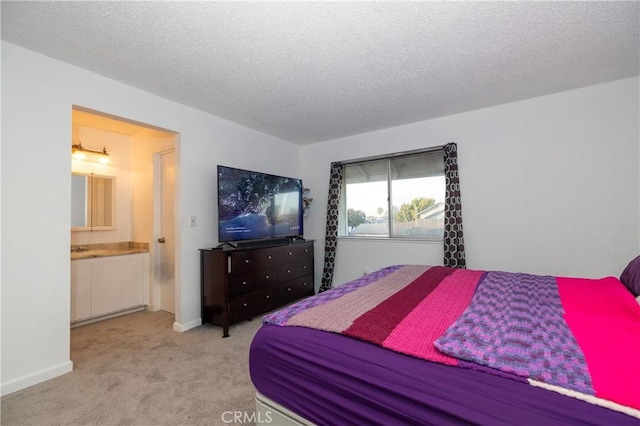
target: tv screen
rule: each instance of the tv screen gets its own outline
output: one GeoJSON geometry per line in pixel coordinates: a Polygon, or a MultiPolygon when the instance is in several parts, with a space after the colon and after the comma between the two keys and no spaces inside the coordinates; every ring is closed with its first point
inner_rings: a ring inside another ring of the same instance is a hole
{"type": "Polygon", "coordinates": [[[302,180],[218,165],[218,225],[219,239],[220,243],[247,240],[257,240],[274,238],[298,237],[303,235],[302,180]]]}

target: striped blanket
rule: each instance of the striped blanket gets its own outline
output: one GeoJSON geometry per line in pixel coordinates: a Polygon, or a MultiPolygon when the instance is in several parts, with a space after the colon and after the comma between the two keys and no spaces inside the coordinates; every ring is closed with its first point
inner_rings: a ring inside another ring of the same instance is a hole
{"type": "Polygon", "coordinates": [[[346,284],[304,300],[264,317],[264,323],[282,326],[302,326],[351,336],[398,352],[448,365],[476,369],[522,381],[640,417],[640,364],[636,361],[640,350],[640,306],[618,280],[612,277],[596,280],[489,271],[464,270],[437,266],[395,265],[377,271],[346,284]]]}

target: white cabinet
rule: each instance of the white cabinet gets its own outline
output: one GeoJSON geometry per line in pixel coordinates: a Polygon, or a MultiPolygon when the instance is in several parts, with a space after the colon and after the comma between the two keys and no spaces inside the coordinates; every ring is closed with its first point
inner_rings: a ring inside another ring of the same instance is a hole
{"type": "Polygon", "coordinates": [[[87,319],[91,316],[91,260],[78,260],[71,262],[71,322],[87,319]]]}
{"type": "Polygon", "coordinates": [[[147,266],[148,254],[144,254],[136,254],[98,258],[92,259],[92,271],[91,312],[92,316],[102,315],[138,306],[145,305],[147,266]]]}
{"type": "Polygon", "coordinates": [[[111,256],[71,261],[71,322],[79,321],[116,313],[143,306],[147,304],[148,273],[148,253],[140,253],[117,256],[111,256]]]}

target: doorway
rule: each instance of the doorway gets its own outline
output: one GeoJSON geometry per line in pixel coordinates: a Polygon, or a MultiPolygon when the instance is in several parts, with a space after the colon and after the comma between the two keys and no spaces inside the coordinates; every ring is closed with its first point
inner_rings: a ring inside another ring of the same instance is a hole
{"type": "Polygon", "coordinates": [[[72,106],[72,143],[81,143],[91,148],[108,150],[110,161],[108,165],[93,163],[82,164],[73,159],[72,172],[77,168],[90,168],[92,173],[114,176],[116,180],[115,202],[117,219],[114,228],[89,232],[72,232],[71,245],[86,245],[126,241],[147,244],[149,252],[148,271],[149,278],[144,291],[144,302],[147,310],[163,310],[176,314],[175,300],[180,284],[175,269],[176,261],[175,256],[179,251],[179,242],[175,237],[175,198],[173,194],[176,183],[179,179],[179,169],[175,164],[178,134],[172,131],[77,106],[72,106]],[[160,154],[169,154],[172,160],[164,175],[171,178],[171,185],[165,185],[173,191],[171,195],[164,194],[164,210],[170,214],[163,222],[157,214],[162,193],[156,192],[156,187],[160,187],[156,175],[159,166],[155,163],[160,154]],[[160,234],[171,235],[169,249],[159,247],[157,240],[160,234]],[[160,293],[160,280],[166,280],[170,277],[170,289],[161,300],[160,293]]]}

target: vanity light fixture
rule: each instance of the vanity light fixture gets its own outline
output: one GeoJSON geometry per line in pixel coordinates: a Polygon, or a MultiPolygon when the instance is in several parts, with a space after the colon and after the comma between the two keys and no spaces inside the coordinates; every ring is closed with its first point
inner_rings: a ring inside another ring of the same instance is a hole
{"type": "Polygon", "coordinates": [[[104,164],[110,163],[109,154],[104,146],[102,151],[93,150],[85,148],[81,145],[81,141],[77,144],[72,144],[72,158],[79,160],[90,160],[90,158],[96,159],[100,162],[104,164]]]}

